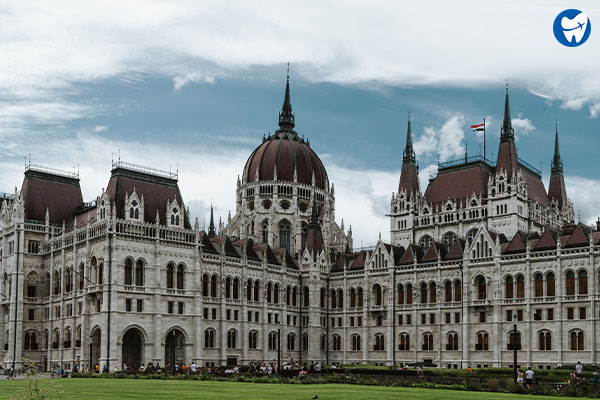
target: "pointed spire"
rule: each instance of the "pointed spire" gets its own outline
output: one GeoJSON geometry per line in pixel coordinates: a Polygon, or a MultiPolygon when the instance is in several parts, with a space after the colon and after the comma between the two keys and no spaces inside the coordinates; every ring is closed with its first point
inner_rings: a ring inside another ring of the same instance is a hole
{"type": "Polygon", "coordinates": [[[286,87],[285,91],[284,102],[282,108],[282,110],[279,114],[279,123],[280,129],[285,130],[293,130],[295,124],[294,122],[295,118],[292,110],[290,98],[289,77],[289,63],[288,63],[286,87]]]}
{"type": "Polygon", "coordinates": [[[403,155],[403,162],[408,162],[406,161],[414,162],[416,161],[414,149],[413,150],[412,136],[411,123],[410,114],[409,112],[408,119],[407,133],[406,140],[406,144],[405,149],[403,155]]]}
{"type": "Polygon", "coordinates": [[[506,84],[505,107],[504,116],[501,134],[501,139],[514,139],[514,130],[512,126],[510,115],[509,95],[508,92],[508,83],[506,84]]]}
{"type": "Polygon", "coordinates": [[[211,211],[209,227],[208,236],[211,238],[216,236],[215,225],[214,225],[213,206],[211,202],[211,211]]]}
{"type": "Polygon", "coordinates": [[[555,146],[553,159],[551,165],[551,172],[554,173],[562,173],[563,171],[563,164],[560,156],[559,145],[557,122],[555,124],[555,146]]]}

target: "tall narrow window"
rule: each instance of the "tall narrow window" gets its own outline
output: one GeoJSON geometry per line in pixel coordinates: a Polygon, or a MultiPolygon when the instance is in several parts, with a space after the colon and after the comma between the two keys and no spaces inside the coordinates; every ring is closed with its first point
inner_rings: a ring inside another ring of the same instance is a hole
{"type": "Polygon", "coordinates": [[[568,271],[566,275],[566,295],[571,296],[571,295],[575,295],[575,275],[573,271],[568,271]]]}
{"type": "Polygon", "coordinates": [[[286,221],[282,221],[279,225],[279,230],[280,242],[279,247],[286,249],[289,253],[290,251],[291,235],[291,228],[290,224],[286,221]]]}
{"type": "Polygon", "coordinates": [[[520,299],[522,299],[525,297],[525,293],[524,276],[522,275],[518,275],[517,278],[517,293],[516,297],[520,299]]]}
{"type": "Polygon", "coordinates": [[[177,289],[181,290],[184,289],[184,269],[183,265],[178,265],[177,270],[177,280],[176,278],[177,289]]]}
{"type": "Polygon", "coordinates": [[[507,276],[505,282],[505,298],[510,299],[514,298],[514,284],[513,277],[511,276],[507,276]]]}
{"type": "Polygon", "coordinates": [[[136,263],[135,274],[135,282],[136,286],[144,286],[144,264],[142,260],[138,260],[136,263]]]}
{"type": "Polygon", "coordinates": [[[174,272],[174,265],[170,263],[170,264],[167,265],[167,288],[172,289],[174,284],[173,282],[174,272]]]}
{"type": "Polygon", "coordinates": [[[578,272],[578,294],[583,295],[588,294],[588,276],[587,271],[583,270],[582,270],[578,272]]]}

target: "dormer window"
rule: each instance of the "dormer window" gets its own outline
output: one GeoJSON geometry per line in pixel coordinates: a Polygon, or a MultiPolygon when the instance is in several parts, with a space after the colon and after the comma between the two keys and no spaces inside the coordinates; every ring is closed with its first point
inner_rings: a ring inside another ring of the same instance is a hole
{"type": "Polygon", "coordinates": [[[173,208],[171,216],[171,225],[178,226],[179,226],[180,217],[179,217],[177,208],[173,208]]]}
{"type": "Polygon", "coordinates": [[[133,200],[131,204],[130,210],[130,219],[139,219],[139,210],[137,201],[133,200]]]}

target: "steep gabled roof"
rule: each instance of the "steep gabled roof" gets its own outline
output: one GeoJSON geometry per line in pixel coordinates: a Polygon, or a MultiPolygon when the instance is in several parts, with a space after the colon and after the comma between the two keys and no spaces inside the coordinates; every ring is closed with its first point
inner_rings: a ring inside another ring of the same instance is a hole
{"type": "Polygon", "coordinates": [[[259,252],[266,257],[268,264],[278,265],[282,265],[283,257],[285,253],[285,249],[281,249],[283,253],[276,252],[267,244],[263,244],[265,243],[253,246],[252,251],[257,259],[258,257],[255,251],[255,248],[259,252]]]}
{"type": "Polygon", "coordinates": [[[446,260],[455,260],[462,259],[464,254],[464,250],[465,240],[461,239],[456,239],[453,245],[446,256],[446,260]]]}
{"type": "Polygon", "coordinates": [[[416,259],[417,263],[423,256],[423,253],[420,247],[413,244],[410,244],[407,248],[398,263],[400,265],[404,265],[413,264],[416,259]]]}
{"type": "Polygon", "coordinates": [[[571,234],[564,247],[568,248],[569,247],[578,247],[585,246],[589,245],[589,240],[588,236],[591,231],[591,229],[585,225],[579,222],[576,227],[572,234],[571,234]]]}
{"type": "Polygon", "coordinates": [[[487,184],[491,168],[482,162],[475,162],[458,166],[440,170],[435,178],[430,182],[425,193],[425,197],[428,203],[440,203],[444,202],[449,198],[453,200],[467,199],[474,194],[477,196],[483,195],[487,195],[487,184]]]}
{"type": "Polygon", "coordinates": [[[525,244],[527,240],[527,236],[524,232],[517,231],[509,244],[505,250],[503,254],[510,254],[524,252],[526,251],[526,246],[525,244]]]}
{"type": "Polygon", "coordinates": [[[72,218],[76,210],[83,206],[83,200],[78,178],[65,176],[30,168],[25,172],[21,192],[23,198],[25,210],[25,219],[43,222],[45,221],[46,212],[47,208],[49,212],[50,223],[57,224],[69,222],[72,218]]]}
{"type": "Polygon", "coordinates": [[[532,251],[538,251],[551,250],[556,249],[557,245],[556,239],[558,234],[550,229],[546,229],[536,244],[531,246],[532,251]]]}
{"type": "Polygon", "coordinates": [[[356,257],[352,263],[349,267],[348,270],[359,270],[364,269],[367,255],[367,251],[363,250],[361,250],[356,256],[356,257]]]}
{"type": "Polygon", "coordinates": [[[270,249],[274,252],[273,253],[277,254],[282,261],[285,262],[286,267],[292,269],[298,269],[298,266],[296,261],[285,248],[281,248],[279,249],[270,249]]]}
{"type": "Polygon", "coordinates": [[[214,243],[218,245],[216,246],[220,248],[220,244],[224,244],[225,255],[228,256],[237,258],[241,258],[241,257],[240,253],[236,249],[232,242],[228,236],[222,236],[222,235],[209,239],[214,243]]]}
{"type": "Polygon", "coordinates": [[[202,246],[203,252],[209,253],[212,254],[219,254],[219,251],[213,244],[205,231],[201,231],[199,241],[202,246]]]}

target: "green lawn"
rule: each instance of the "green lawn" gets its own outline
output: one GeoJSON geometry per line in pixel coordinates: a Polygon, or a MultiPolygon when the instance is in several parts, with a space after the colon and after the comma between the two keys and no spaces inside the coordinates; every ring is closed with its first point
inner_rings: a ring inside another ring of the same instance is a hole
{"type": "MultiPolygon", "coordinates": [[[[310,400],[317,393],[320,400],[337,399],[342,400],[365,399],[426,399],[455,400],[470,399],[477,400],[508,399],[528,400],[557,399],[552,397],[494,393],[457,391],[411,388],[367,386],[338,384],[320,384],[316,385],[300,384],[295,385],[251,383],[194,381],[115,379],[67,379],[54,379],[51,383],[60,383],[63,387],[65,394],[63,398],[74,399],[179,399],[221,399],[270,400],[295,399],[310,400]]],[[[25,381],[0,381],[0,399],[9,399],[20,389],[24,387],[25,381]]],[[[39,380],[44,385],[48,385],[50,380],[39,380]]]]}

